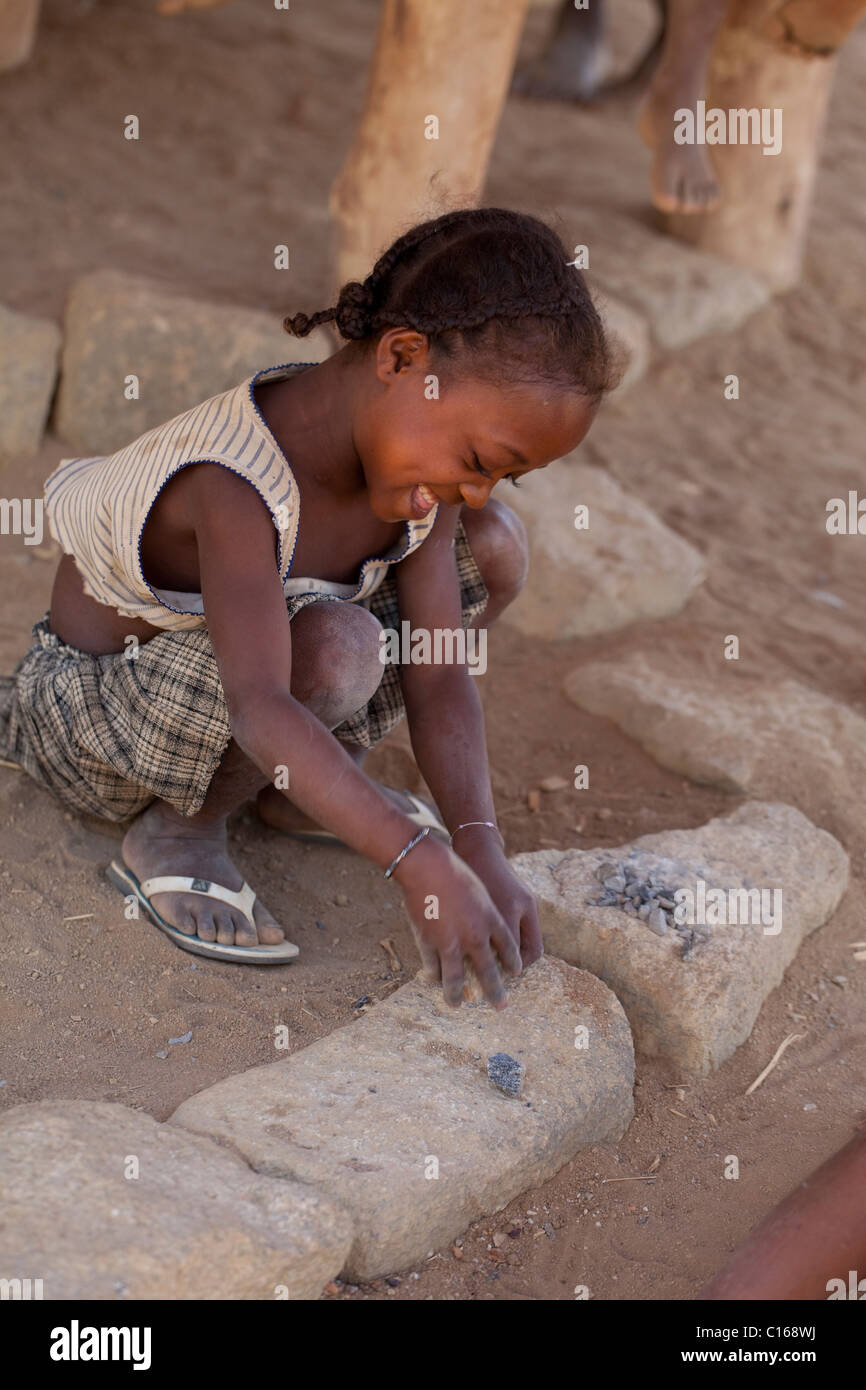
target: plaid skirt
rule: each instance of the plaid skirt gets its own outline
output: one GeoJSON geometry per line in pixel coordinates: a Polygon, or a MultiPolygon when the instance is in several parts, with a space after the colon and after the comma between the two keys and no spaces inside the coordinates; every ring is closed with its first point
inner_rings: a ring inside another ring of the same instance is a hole
{"type": "MultiPolygon", "coordinates": [[[[0,756],[17,764],[71,809],[120,823],[136,815],[157,797],[187,816],[199,811],[231,737],[229,714],[207,629],[164,632],[139,646],[135,660],[122,653],[93,656],[65,644],[50,630],[47,613],[33,628],[34,644],[10,677],[0,677],[0,756]]],[[[405,712],[398,664],[384,664],[382,682],[368,703],[332,731],[337,740],[372,748],[399,723],[405,712]]],[[[455,544],[464,628],[483,611],[489,595],[471,552],[462,522],[458,522],[455,544]]],[[[381,586],[363,602],[385,628],[400,629],[395,570],[389,569],[381,586]]],[[[311,602],[347,600],[311,592],[286,599],[290,619],[311,602]]]]}

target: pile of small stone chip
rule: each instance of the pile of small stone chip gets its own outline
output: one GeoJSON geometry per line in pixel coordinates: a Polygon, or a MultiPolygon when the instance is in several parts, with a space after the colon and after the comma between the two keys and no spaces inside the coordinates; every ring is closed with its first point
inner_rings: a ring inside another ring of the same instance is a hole
{"type": "Polygon", "coordinates": [[[655,880],[650,872],[641,877],[641,871],[627,861],[616,862],[604,861],[595,872],[604,890],[598,897],[589,900],[591,905],[620,907],[627,914],[638,917],[657,935],[665,937],[670,927],[681,937],[681,959],[690,959],[697,947],[709,935],[706,926],[679,923],[675,916],[675,889],[655,880]]]}

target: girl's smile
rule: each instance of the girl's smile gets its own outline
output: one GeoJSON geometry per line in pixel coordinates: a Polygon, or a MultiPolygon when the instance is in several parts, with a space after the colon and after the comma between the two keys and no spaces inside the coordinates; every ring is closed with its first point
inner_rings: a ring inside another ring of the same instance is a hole
{"type": "Polygon", "coordinates": [[[571,451],[582,440],[596,411],[593,404],[576,392],[554,391],[545,383],[510,383],[503,386],[466,377],[449,385],[439,381],[427,339],[412,330],[393,328],[382,335],[373,354],[347,364],[348,393],[352,401],[352,438],[373,513],[383,521],[421,521],[439,504],[483,509],[497,481],[539,468],[571,451]],[[427,393],[432,373],[440,393],[433,399],[427,393]]]}
{"type": "Polygon", "coordinates": [[[422,519],[440,500],[430,488],[423,484],[418,483],[412,489],[410,495],[410,507],[412,511],[412,519],[422,519]]]}

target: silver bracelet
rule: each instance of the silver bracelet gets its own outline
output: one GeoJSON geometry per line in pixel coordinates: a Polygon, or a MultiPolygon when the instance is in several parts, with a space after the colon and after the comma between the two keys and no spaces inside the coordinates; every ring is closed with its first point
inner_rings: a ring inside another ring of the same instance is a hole
{"type": "Polygon", "coordinates": [[[418,844],[420,840],[430,833],[430,827],[426,826],[417,835],[413,837],[400,853],[395,858],[390,865],[383,873],[386,878],[390,878],[397,866],[413,847],[418,844]]]}
{"type": "Polygon", "coordinates": [[[496,824],[492,822],[478,820],[462,823],[456,827],[454,832],[449,836],[449,844],[453,843],[454,835],[461,829],[473,825],[480,825],[495,829],[501,840],[504,847],[505,842],[500,830],[496,824]]]}

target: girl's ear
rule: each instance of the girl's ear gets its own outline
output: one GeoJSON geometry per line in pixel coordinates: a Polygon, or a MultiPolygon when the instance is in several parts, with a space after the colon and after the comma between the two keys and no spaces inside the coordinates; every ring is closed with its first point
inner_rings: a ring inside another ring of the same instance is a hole
{"type": "Polygon", "coordinates": [[[377,376],[384,382],[392,381],[396,376],[409,369],[426,366],[429,359],[429,341],[425,335],[409,328],[395,328],[388,331],[382,335],[377,346],[376,357],[377,376]]]}

